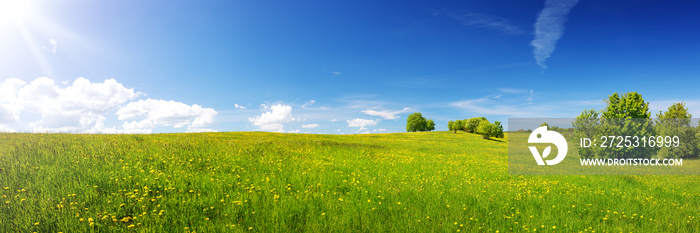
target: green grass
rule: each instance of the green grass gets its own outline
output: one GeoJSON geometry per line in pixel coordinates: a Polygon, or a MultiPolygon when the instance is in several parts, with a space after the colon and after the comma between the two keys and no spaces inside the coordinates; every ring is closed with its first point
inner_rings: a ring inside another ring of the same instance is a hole
{"type": "Polygon", "coordinates": [[[24,134],[1,133],[0,141],[0,232],[186,232],[289,231],[338,232],[369,232],[546,231],[578,232],[631,231],[696,232],[700,230],[697,217],[700,210],[700,182],[696,176],[518,176],[508,175],[506,142],[499,140],[484,140],[479,135],[443,132],[360,135],[317,135],[242,132],[230,133],[127,135],[24,134]]]}

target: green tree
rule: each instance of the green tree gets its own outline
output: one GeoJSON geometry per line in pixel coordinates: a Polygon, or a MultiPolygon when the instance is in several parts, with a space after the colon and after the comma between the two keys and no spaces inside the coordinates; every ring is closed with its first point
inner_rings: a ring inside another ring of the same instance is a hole
{"type": "Polygon", "coordinates": [[[456,122],[455,120],[453,124],[452,131],[454,131],[456,133],[458,130],[462,130],[464,128],[464,124],[462,120],[456,120],[456,122]]]}
{"type": "Polygon", "coordinates": [[[448,130],[451,131],[453,130],[453,125],[454,121],[450,120],[448,123],[448,130]]]}
{"type": "Polygon", "coordinates": [[[495,132],[493,136],[499,138],[504,138],[504,130],[501,122],[499,121],[494,121],[495,131],[495,132]]]}
{"type": "Polygon", "coordinates": [[[407,132],[425,131],[426,129],[426,125],[427,121],[426,120],[422,115],[422,114],[418,112],[413,112],[415,113],[410,114],[407,119],[407,127],[406,125],[407,132]]]}
{"type": "Polygon", "coordinates": [[[656,127],[657,136],[668,137],[678,137],[681,143],[676,147],[671,146],[671,147],[664,146],[659,149],[659,157],[664,158],[689,158],[698,156],[698,142],[695,131],[690,125],[690,120],[692,116],[688,111],[683,102],[671,104],[666,112],[659,112],[656,116],[658,117],[656,127]]]}
{"type": "Polygon", "coordinates": [[[430,120],[427,120],[426,125],[426,130],[429,131],[435,130],[435,124],[433,120],[432,119],[428,119],[430,120]]]}
{"type": "Polygon", "coordinates": [[[482,120],[478,125],[476,132],[481,135],[482,135],[482,138],[487,139],[495,135],[493,134],[496,133],[496,126],[488,121],[489,120],[482,120]]]}
{"type": "MultiPolygon", "coordinates": [[[[612,136],[619,136],[623,137],[628,136],[632,137],[636,136],[640,138],[654,136],[653,122],[649,119],[651,115],[649,111],[649,103],[644,101],[641,94],[634,92],[631,92],[620,95],[616,92],[605,99],[607,106],[601,113],[600,129],[601,135],[612,136]]],[[[655,148],[645,147],[609,147],[605,149],[601,149],[599,155],[604,158],[648,158],[655,155],[655,148]]]]}
{"type": "Polygon", "coordinates": [[[466,120],[466,122],[464,128],[465,131],[471,133],[477,133],[477,129],[480,123],[487,119],[484,117],[476,117],[466,120]]]}
{"type": "MultiPolygon", "coordinates": [[[[592,140],[596,140],[595,136],[599,136],[598,134],[600,122],[599,113],[592,109],[585,109],[576,119],[572,124],[574,131],[574,138],[587,138],[592,140]]],[[[581,158],[591,158],[595,157],[597,153],[598,147],[592,147],[584,148],[579,146],[578,151],[581,158]]]]}
{"type": "Polygon", "coordinates": [[[549,125],[545,122],[543,122],[540,126],[540,127],[543,126],[547,126],[548,129],[550,129],[549,125]]]}

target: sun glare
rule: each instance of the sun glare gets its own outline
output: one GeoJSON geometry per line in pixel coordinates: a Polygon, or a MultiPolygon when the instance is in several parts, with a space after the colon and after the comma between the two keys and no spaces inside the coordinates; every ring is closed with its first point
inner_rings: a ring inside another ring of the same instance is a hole
{"type": "Polygon", "coordinates": [[[0,0],[0,23],[4,24],[10,22],[15,22],[24,19],[28,18],[31,13],[33,6],[32,1],[24,0],[0,0]]]}

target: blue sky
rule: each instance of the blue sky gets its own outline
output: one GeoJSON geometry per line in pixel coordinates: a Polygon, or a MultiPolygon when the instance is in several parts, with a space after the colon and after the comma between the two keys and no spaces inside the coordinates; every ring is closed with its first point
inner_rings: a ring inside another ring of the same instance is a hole
{"type": "Polygon", "coordinates": [[[2,1],[0,13],[0,131],[41,132],[50,131],[124,133],[223,131],[265,131],[321,133],[363,133],[404,132],[406,116],[415,111],[436,121],[438,130],[446,130],[446,121],[481,116],[493,120],[527,117],[575,117],[585,108],[603,108],[603,98],[614,92],[641,92],[655,113],[675,102],[684,101],[695,116],[700,116],[700,97],[697,93],[700,58],[699,3],[688,1],[667,2],[663,1],[351,1],[106,1],[69,0],[53,1],[2,1]]]}

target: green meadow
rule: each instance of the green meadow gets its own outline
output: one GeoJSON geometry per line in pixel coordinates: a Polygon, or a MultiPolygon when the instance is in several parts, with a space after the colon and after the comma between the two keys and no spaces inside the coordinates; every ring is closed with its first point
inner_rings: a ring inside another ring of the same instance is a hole
{"type": "Polygon", "coordinates": [[[444,132],[429,132],[361,135],[325,135],[236,132],[231,133],[156,134],[150,135],[101,135],[0,133],[0,232],[369,232],[507,232],[511,231],[562,232],[700,232],[700,183],[697,176],[517,176],[508,174],[507,138],[487,140],[476,134],[444,132]]]}

